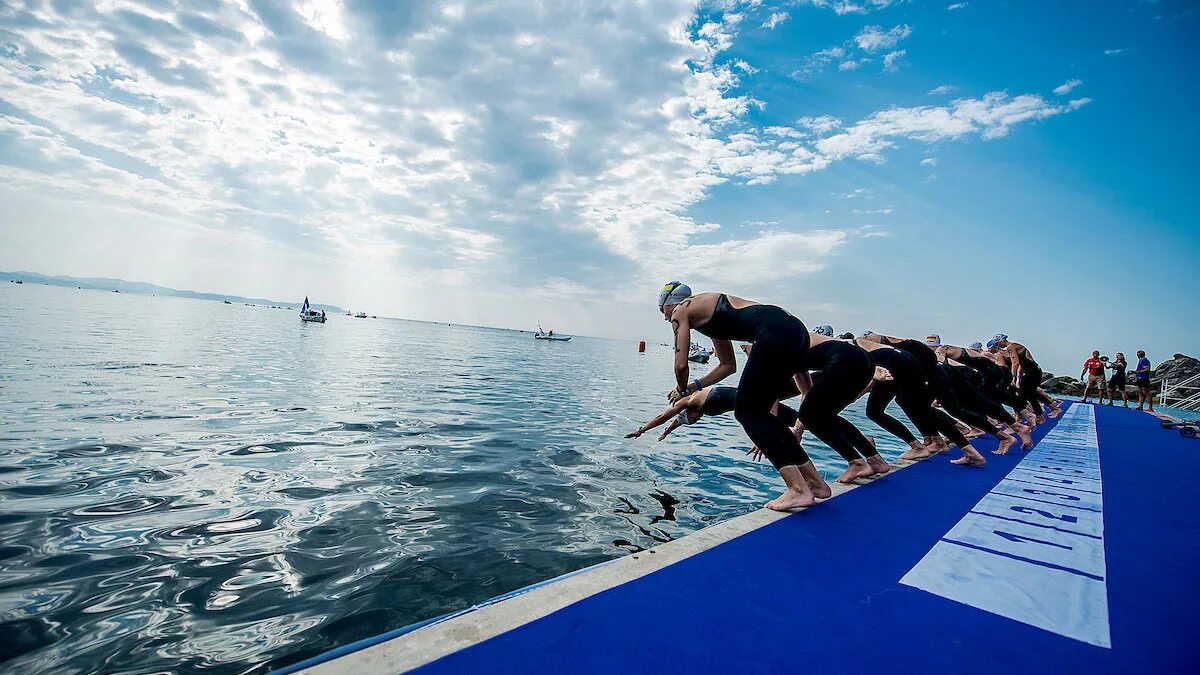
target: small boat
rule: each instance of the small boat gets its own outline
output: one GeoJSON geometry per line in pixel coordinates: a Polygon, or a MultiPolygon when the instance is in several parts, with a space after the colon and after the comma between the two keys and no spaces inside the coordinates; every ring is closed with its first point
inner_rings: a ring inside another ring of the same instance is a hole
{"type": "Polygon", "coordinates": [[[15,283],[18,284],[23,284],[23,281],[18,279],[19,280],[15,280],[15,283]]]}
{"type": "Polygon", "coordinates": [[[694,342],[690,344],[688,360],[695,363],[707,364],[713,351],[707,349],[694,342]]]}
{"type": "Polygon", "coordinates": [[[303,322],[307,322],[326,323],[326,316],[321,312],[313,309],[310,307],[308,298],[306,296],[300,312],[300,317],[303,322]]]}
{"type": "Polygon", "coordinates": [[[364,312],[359,312],[354,315],[356,319],[357,318],[368,318],[368,315],[364,312]]]}
{"type": "Polygon", "coordinates": [[[230,301],[226,300],[222,302],[224,303],[223,304],[229,305],[232,304],[230,301]]]}
{"type": "Polygon", "coordinates": [[[538,340],[557,341],[568,341],[572,338],[569,336],[555,335],[553,330],[545,331],[539,323],[538,326],[538,331],[534,334],[534,338],[538,340]]]}

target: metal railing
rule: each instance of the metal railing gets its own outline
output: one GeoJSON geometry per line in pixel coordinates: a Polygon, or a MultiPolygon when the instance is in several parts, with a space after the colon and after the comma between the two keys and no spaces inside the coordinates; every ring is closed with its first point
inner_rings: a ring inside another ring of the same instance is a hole
{"type": "Polygon", "coordinates": [[[1190,411],[1200,411],[1200,373],[1179,382],[1162,381],[1161,395],[1162,405],[1190,411]]]}

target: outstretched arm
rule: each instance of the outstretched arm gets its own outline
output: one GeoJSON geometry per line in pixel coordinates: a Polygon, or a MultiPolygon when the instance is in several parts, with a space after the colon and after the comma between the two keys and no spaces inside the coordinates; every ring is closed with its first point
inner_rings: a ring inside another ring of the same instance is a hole
{"type": "MultiPolygon", "coordinates": [[[[675,417],[682,411],[694,404],[694,399],[698,394],[694,394],[690,396],[681,398],[676,401],[663,412],[641,427],[637,431],[627,434],[624,438],[636,438],[644,433],[661,425],[667,421],[675,417]]],[[[674,430],[671,428],[667,433],[674,430]]]]}

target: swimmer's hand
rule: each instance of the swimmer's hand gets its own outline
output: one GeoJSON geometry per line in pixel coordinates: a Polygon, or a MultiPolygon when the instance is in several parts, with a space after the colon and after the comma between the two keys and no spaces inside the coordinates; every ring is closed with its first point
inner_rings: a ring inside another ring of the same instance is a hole
{"type": "Polygon", "coordinates": [[[625,435],[625,439],[638,438],[644,433],[642,429],[638,430],[625,435]]]}
{"type": "Polygon", "coordinates": [[[761,449],[757,446],[753,446],[747,453],[753,461],[757,462],[761,460],[763,455],[761,449]]]}

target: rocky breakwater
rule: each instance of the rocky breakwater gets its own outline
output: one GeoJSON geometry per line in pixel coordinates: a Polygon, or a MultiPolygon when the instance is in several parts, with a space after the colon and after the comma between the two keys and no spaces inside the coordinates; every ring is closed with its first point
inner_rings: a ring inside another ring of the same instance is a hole
{"type": "MultiPolygon", "coordinates": [[[[1200,374],[1200,359],[1177,353],[1172,358],[1161,363],[1151,371],[1151,391],[1156,393],[1161,391],[1163,382],[1177,383],[1200,374]]],[[[1047,393],[1075,396],[1082,396],[1085,384],[1074,376],[1056,376],[1051,373],[1046,373],[1041,386],[1047,393]]],[[[1132,372],[1136,364],[1136,360],[1131,362],[1129,368],[1127,392],[1132,397],[1136,397],[1136,388],[1133,383],[1132,372]]]]}

